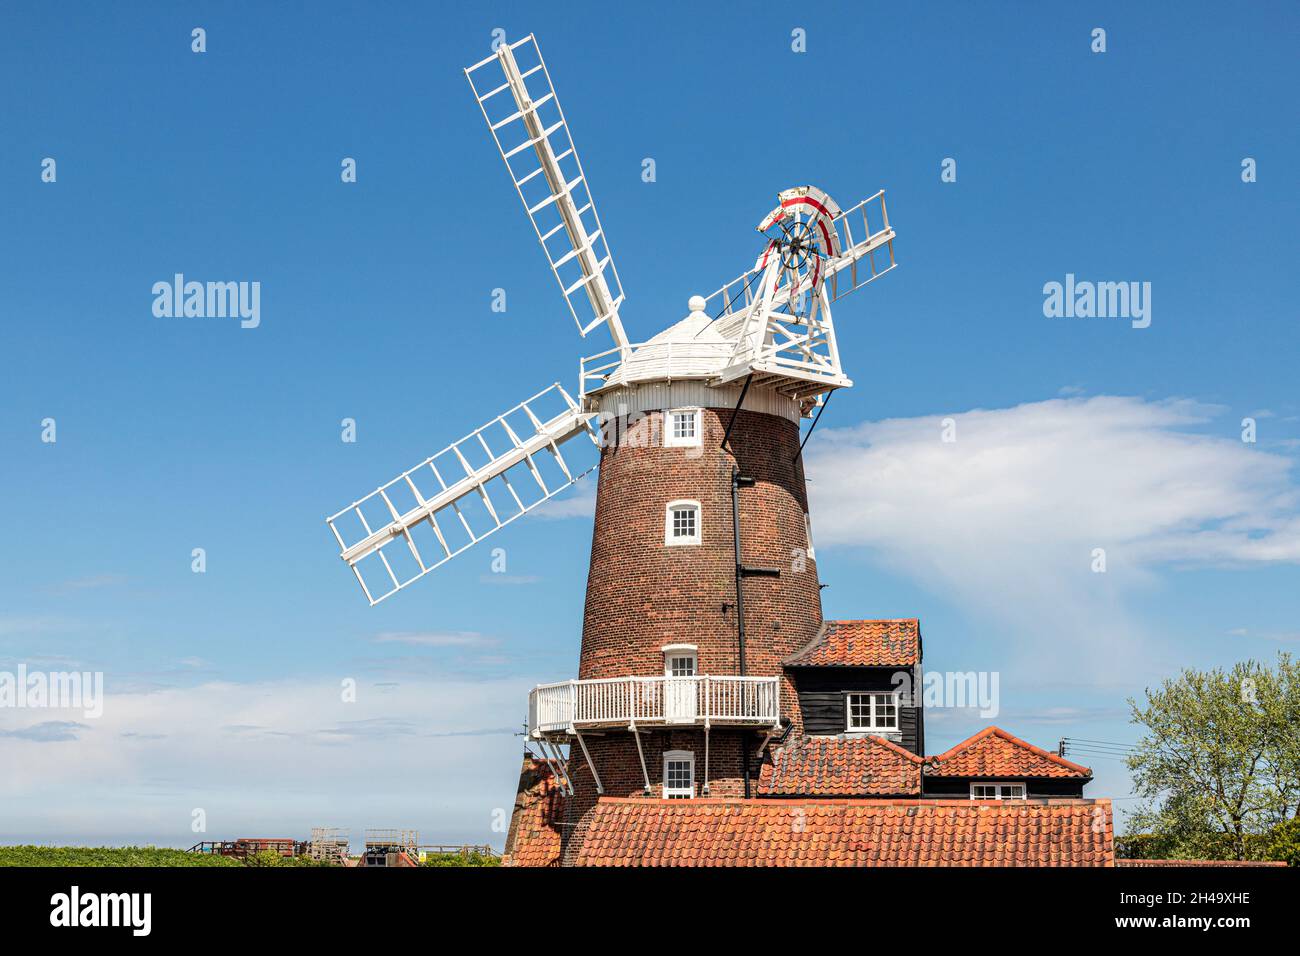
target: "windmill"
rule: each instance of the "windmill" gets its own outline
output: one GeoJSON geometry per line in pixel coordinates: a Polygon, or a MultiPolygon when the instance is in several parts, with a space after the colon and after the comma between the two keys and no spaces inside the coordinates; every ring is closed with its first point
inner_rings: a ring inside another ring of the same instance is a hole
{"type": "Polygon", "coordinates": [[[603,328],[613,339],[613,348],[581,360],[576,398],[557,381],[326,519],[369,604],[377,604],[567,488],[584,475],[566,456],[566,443],[587,439],[602,447],[604,422],[668,399],[673,385],[689,384],[706,397],[699,406],[769,407],[776,403],[806,417],[834,390],[852,385],[842,369],[831,312],[831,304],[895,267],[883,189],[844,212],[822,191],[808,185],[779,193],[779,204],[757,225],[763,241],[754,265],[709,297],[692,296],[689,316],[642,344],[630,343],[620,317],[625,295],[582,165],[537,42],[531,34],[464,70],[579,333],[584,337],[603,328]]]}

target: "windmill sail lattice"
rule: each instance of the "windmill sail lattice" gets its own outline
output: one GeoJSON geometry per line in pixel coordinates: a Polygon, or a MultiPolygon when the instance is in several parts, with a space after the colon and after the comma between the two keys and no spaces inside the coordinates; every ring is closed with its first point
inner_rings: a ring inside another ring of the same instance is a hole
{"type": "Polygon", "coordinates": [[[351,566],[370,604],[376,604],[560,492],[583,476],[565,458],[562,445],[583,432],[596,441],[590,418],[558,383],[519,404],[326,520],[338,541],[342,558],[351,566]],[[471,517],[469,505],[478,503],[471,517]]]}
{"type": "Polygon", "coordinates": [[[583,336],[604,325],[614,340],[612,349],[580,359],[577,401],[556,383],[326,519],[369,603],[377,604],[552,497],[591,470],[563,450],[566,442],[583,433],[602,446],[592,420],[619,423],[632,414],[666,415],[669,407],[758,408],[799,421],[832,390],[853,385],[842,368],[830,305],[894,268],[893,238],[882,190],[843,213],[824,191],[808,184],[780,192],[777,207],[758,225],[767,243],[754,266],[708,298],[691,296],[688,315],[639,345],[630,343],[622,323],[623,288],[570,130],[535,38],[531,34],[513,43],[499,43],[491,54],[464,72],[576,325],[583,336]]]}
{"type": "Polygon", "coordinates": [[[620,350],[629,344],[618,313],[625,297],[584,172],[537,43],[531,34],[513,44],[501,43],[495,54],[466,69],[473,92],[561,288],[582,336],[605,323],[620,350]],[[480,83],[491,87],[480,93],[480,83]]]}

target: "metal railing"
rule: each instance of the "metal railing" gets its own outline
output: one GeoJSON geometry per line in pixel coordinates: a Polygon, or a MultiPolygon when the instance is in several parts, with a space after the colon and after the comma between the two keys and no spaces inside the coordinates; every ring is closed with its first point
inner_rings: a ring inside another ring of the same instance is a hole
{"type": "Polygon", "coordinates": [[[706,721],[712,724],[776,725],[779,721],[779,677],[708,676],[687,677],[627,677],[587,680],[574,680],[537,686],[529,696],[529,733],[534,736],[590,727],[629,725],[703,725],[706,721]]]}

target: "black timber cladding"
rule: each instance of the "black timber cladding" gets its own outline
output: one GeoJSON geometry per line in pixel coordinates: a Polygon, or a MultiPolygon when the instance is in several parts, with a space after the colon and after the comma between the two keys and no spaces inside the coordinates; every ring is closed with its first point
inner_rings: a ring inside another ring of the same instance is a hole
{"type": "Polygon", "coordinates": [[[911,666],[867,667],[823,666],[813,667],[787,667],[794,684],[803,718],[804,732],[811,736],[831,736],[843,734],[847,731],[847,695],[851,692],[885,692],[902,691],[905,697],[910,693],[915,698],[913,704],[899,708],[899,745],[914,753],[923,756],[924,738],[924,720],[915,668],[911,666]]]}

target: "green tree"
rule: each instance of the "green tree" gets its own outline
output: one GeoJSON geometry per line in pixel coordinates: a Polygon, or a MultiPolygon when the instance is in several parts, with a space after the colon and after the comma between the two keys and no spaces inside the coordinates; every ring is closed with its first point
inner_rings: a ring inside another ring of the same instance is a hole
{"type": "Polygon", "coordinates": [[[1300,818],[1294,818],[1274,828],[1266,837],[1263,855],[1265,859],[1273,861],[1283,861],[1294,867],[1300,865],[1300,818]]]}
{"type": "Polygon", "coordinates": [[[1238,663],[1229,672],[1186,670],[1154,691],[1147,688],[1143,706],[1130,699],[1132,719],[1146,731],[1128,761],[1137,793],[1148,801],[1132,816],[1132,829],[1152,833],[1178,858],[1249,859],[1260,855],[1265,844],[1259,838],[1300,812],[1300,667],[1286,654],[1279,654],[1275,670],[1254,661],[1238,663]]]}

